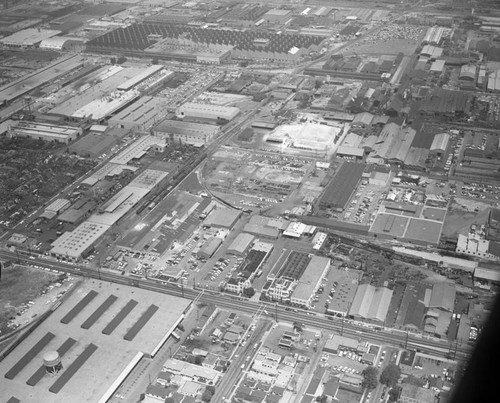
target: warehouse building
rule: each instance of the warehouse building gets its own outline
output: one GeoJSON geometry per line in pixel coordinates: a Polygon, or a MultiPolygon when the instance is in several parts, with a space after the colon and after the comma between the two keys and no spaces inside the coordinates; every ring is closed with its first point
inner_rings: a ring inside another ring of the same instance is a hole
{"type": "Polygon", "coordinates": [[[459,80],[463,81],[476,82],[477,66],[473,65],[463,65],[461,68],[459,75],[459,80]]]}
{"type": "Polygon", "coordinates": [[[430,154],[436,155],[436,156],[440,158],[444,156],[447,152],[449,148],[450,140],[450,135],[447,133],[441,133],[435,135],[430,148],[430,154]]]}
{"type": "Polygon", "coordinates": [[[171,142],[181,142],[184,144],[190,144],[196,146],[201,146],[206,144],[212,140],[220,131],[220,127],[216,125],[198,123],[175,120],[164,120],[153,128],[153,134],[159,138],[163,138],[171,142]]]}
{"type": "Polygon", "coordinates": [[[256,238],[253,235],[245,233],[240,233],[233,241],[227,250],[227,253],[238,256],[244,256],[250,248],[256,238]]]}
{"type": "Polygon", "coordinates": [[[205,242],[197,253],[199,257],[204,259],[208,259],[213,256],[222,243],[222,239],[218,237],[211,237],[205,242]]]}
{"type": "Polygon", "coordinates": [[[221,228],[232,229],[235,224],[241,215],[241,211],[230,209],[225,207],[221,207],[216,209],[212,211],[204,221],[203,224],[204,227],[210,227],[221,228]]]}
{"type": "Polygon", "coordinates": [[[426,304],[429,309],[435,309],[449,312],[453,312],[455,303],[456,291],[455,286],[449,283],[441,282],[442,283],[437,283],[432,287],[432,291],[430,291],[430,299],[428,295],[429,293],[428,291],[426,297],[427,304],[426,304]]]}
{"type": "Polygon", "coordinates": [[[10,135],[13,137],[27,137],[35,140],[52,141],[68,144],[82,134],[82,129],[78,127],[58,125],[43,123],[39,123],[27,121],[17,121],[11,126],[10,135]]]}
{"type": "Polygon", "coordinates": [[[257,237],[267,239],[277,239],[280,233],[278,229],[273,227],[269,227],[262,225],[258,224],[254,224],[250,222],[244,225],[243,231],[250,234],[254,235],[257,237]]]}
{"type": "Polygon", "coordinates": [[[426,56],[427,57],[431,60],[435,60],[440,57],[441,57],[442,54],[444,49],[443,48],[431,45],[425,45],[420,53],[422,56],[426,56]]]}
{"type": "Polygon", "coordinates": [[[393,291],[384,287],[375,287],[369,284],[361,284],[357,290],[349,312],[349,316],[359,319],[368,320],[376,322],[384,322],[386,318],[391,300],[393,291]]]}
{"type": "Polygon", "coordinates": [[[497,70],[489,74],[488,79],[487,88],[488,92],[500,92],[500,70],[497,70]]]}
{"type": "Polygon", "coordinates": [[[178,118],[192,120],[197,120],[217,122],[222,122],[226,121],[228,122],[235,118],[240,112],[239,108],[235,107],[188,102],[179,107],[177,113],[178,118]]]}

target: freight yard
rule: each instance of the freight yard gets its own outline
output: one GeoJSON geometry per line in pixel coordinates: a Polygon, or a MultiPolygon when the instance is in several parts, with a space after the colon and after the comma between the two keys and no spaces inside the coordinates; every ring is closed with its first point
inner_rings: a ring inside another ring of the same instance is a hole
{"type": "Polygon", "coordinates": [[[0,389],[8,402],[270,402],[274,403],[447,401],[461,382],[470,354],[486,326],[500,282],[500,207],[498,107],[500,49],[497,45],[499,10],[487,2],[432,4],[425,2],[288,2],[152,2],[139,0],[121,3],[53,2],[0,2],[0,190],[0,389]]]}

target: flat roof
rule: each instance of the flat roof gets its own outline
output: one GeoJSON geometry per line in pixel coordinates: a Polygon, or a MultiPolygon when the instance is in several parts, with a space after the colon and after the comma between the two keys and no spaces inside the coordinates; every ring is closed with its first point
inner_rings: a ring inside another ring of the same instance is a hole
{"type": "Polygon", "coordinates": [[[92,245],[109,229],[109,225],[94,223],[85,221],[72,231],[66,232],[53,242],[50,252],[61,256],[67,256],[78,260],[84,252],[92,245]]]}
{"type": "Polygon", "coordinates": [[[138,353],[150,354],[161,341],[180,317],[192,301],[164,294],[160,299],[157,293],[137,288],[133,289],[133,297],[139,304],[131,311],[110,335],[103,334],[102,330],[117,314],[130,299],[131,287],[87,279],[70,294],[66,294],[67,299],[3,360],[2,367],[10,368],[39,340],[49,331],[55,335],[41,352],[33,356],[22,371],[12,380],[0,376],[0,388],[3,396],[15,396],[24,402],[34,401],[32,396],[36,396],[36,401],[57,403],[70,402],[74,403],[97,402],[103,397],[111,386],[138,353]],[[77,340],[61,358],[64,373],[89,344],[93,344],[99,347],[77,370],[62,387],[56,395],[48,390],[61,375],[54,377],[45,374],[34,386],[27,386],[26,381],[42,366],[43,352],[57,350],[69,339],[77,340]],[[77,317],[67,324],[61,324],[60,319],[67,314],[84,295],[92,290],[98,291],[98,295],[89,303],[77,317]],[[124,339],[130,329],[139,321],[143,314],[153,304],[159,307],[151,320],[147,321],[134,339],[128,341],[124,339]],[[91,328],[84,329],[80,326],[94,313],[112,293],[118,299],[97,320],[91,328]],[[157,315],[162,320],[154,320],[157,315]]]}
{"type": "Polygon", "coordinates": [[[498,270],[479,267],[477,267],[474,271],[474,276],[476,279],[480,279],[497,282],[500,282],[500,271],[498,270]]]}
{"type": "Polygon", "coordinates": [[[204,221],[204,226],[211,226],[227,228],[232,228],[240,216],[242,211],[221,207],[218,208],[214,209],[204,221]]]}
{"type": "Polygon", "coordinates": [[[62,33],[58,30],[53,30],[34,28],[29,28],[16,32],[9,36],[0,39],[0,43],[3,43],[4,45],[23,46],[32,46],[44,40],[62,33]]]}
{"type": "Polygon", "coordinates": [[[139,93],[135,91],[130,91],[121,93],[115,92],[110,94],[102,98],[96,99],[85,105],[74,112],[71,116],[77,118],[85,118],[90,117],[95,120],[99,120],[107,116],[133,100],[139,97],[139,93]]]}
{"type": "Polygon", "coordinates": [[[373,223],[370,228],[370,232],[388,236],[397,237],[402,237],[405,233],[409,218],[404,216],[391,214],[379,213],[376,217],[373,223]]]}
{"type": "Polygon", "coordinates": [[[152,65],[136,75],[130,79],[119,85],[117,88],[119,90],[127,91],[131,89],[156,73],[162,70],[165,67],[162,65],[152,65]]]}
{"type": "Polygon", "coordinates": [[[411,218],[404,236],[405,240],[406,239],[428,244],[438,244],[440,239],[443,223],[441,222],[433,221],[425,219],[415,218],[411,218]]]}
{"type": "Polygon", "coordinates": [[[325,257],[317,256],[313,256],[310,261],[301,277],[300,276],[299,282],[296,287],[291,296],[293,298],[305,300],[313,296],[313,291],[316,286],[328,269],[330,265],[330,259],[325,257]]]}

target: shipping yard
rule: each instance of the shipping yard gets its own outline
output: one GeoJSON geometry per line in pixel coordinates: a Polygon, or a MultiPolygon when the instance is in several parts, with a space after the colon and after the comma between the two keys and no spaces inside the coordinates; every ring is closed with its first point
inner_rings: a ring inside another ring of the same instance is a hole
{"type": "MultiPolygon", "coordinates": [[[[287,403],[334,402],[371,403],[456,401],[472,352],[486,330],[500,284],[500,140],[499,136],[500,46],[500,9],[490,1],[377,1],[219,2],[133,0],[121,2],[0,1],[0,328],[0,389],[6,402],[287,403]]],[[[467,401],[491,401],[488,389],[467,401]]]]}

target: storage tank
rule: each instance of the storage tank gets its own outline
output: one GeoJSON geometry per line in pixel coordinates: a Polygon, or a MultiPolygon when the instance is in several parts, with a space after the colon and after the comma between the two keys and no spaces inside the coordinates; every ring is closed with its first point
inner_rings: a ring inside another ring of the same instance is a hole
{"type": "Polygon", "coordinates": [[[54,374],[58,373],[62,368],[62,364],[60,358],[60,357],[57,351],[49,351],[43,355],[43,364],[45,368],[47,373],[54,374]]]}

